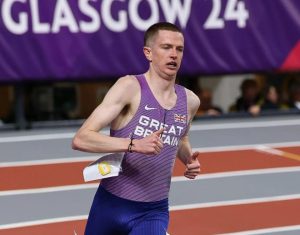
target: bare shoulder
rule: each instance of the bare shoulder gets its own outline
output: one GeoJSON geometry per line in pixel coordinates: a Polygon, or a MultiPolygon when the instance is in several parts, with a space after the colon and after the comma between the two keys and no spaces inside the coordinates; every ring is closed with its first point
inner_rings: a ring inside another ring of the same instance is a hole
{"type": "Polygon", "coordinates": [[[139,84],[135,76],[131,75],[127,75],[123,77],[120,77],[111,88],[108,93],[107,96],[107,101],[108,99],[110,103],[112,99],[112,98],[116,99],[116,102],[123,102],[127,103],[132,100],[132,98],[134,95],[139,93],[139,84]]]}
{"type": "Polygon", "coordinates": [[[131,75],[125,75],[127,76],[120,77],[115,84],[116,86],[120,86],[124,89],[125,88],[137,89],[139,88],[139,84],[135,76],[131,75]]]}
{"type": "Polygon", "coordinates": [[[197,111],[200,105],[200,100],[198,96],[192,91],[186,88],[185,88],[187,96],[187,100],[188,110],[190,117],[193,117],[197,111]]]}
{"type": "Polygon", "coordinates": [[[114,84],[109,90],[105,96],[103,100],[96,108],[92,113],[87,120],[84,125],[86,128],[88,125],[91,130],[99,130],[110,124],[115,120],[124,119],[124,112],[122,112],[126,106],[130,109],[134,108],[138,102],[139,98],[139,92],[138,88],[139,84],[136,78],[132,76],[127,75],[118,79],[114,84]]]}

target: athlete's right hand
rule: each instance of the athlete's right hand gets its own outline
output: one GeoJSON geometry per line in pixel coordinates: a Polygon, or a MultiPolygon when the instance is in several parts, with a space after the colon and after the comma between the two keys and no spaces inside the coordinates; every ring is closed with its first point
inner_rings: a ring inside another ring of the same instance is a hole
{"type": "Polygon", "coordinates": [[[164,130],[163,128],[162,128],[157,131],[141,139],[134,139],[133,142],[133,146],[132,150],[135,152],[146,154],[159,154],[161,150],[163,147],[163,142],[161,138],[160,137],[164,130]]]}

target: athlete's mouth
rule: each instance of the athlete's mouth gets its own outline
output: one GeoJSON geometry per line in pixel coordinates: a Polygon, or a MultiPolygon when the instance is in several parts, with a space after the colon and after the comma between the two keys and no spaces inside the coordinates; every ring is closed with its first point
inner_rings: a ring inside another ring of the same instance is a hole
{"type": "Polygon", "coordinates": [[[169,68],[173,68],[173,69],[177,68],[177,63],[174,61],[167,63],[167,65],[169,68]]]}

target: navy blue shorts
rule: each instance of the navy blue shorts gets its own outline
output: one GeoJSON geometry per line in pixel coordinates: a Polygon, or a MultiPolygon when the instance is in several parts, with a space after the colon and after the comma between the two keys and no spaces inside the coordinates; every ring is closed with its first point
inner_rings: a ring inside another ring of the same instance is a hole
{"type": "Polygon", "coordinates": [[[138,202],[124,199],[116,196],[108,192],[101,186],[99,186],[93,201],[86,226],[85,235],[166,235],[169,221],[169,213],[168,198],[157,202],[138,202]]]}

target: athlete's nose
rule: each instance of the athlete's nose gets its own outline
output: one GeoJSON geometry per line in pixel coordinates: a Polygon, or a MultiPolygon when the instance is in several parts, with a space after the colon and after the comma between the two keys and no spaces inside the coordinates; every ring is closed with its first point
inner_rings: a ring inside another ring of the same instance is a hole
{"type": "Polygon", "coordinates": [[[173,59],[176,59],[178,55],[177,56],[177,52],[176,48],[173,48],[171,51],[171,55],[169,56],[173,59]]]}

